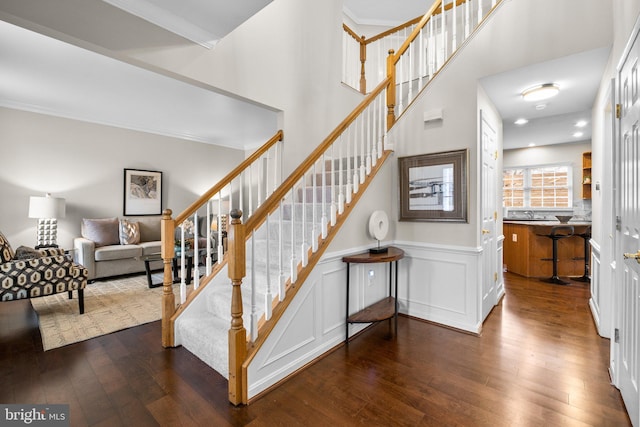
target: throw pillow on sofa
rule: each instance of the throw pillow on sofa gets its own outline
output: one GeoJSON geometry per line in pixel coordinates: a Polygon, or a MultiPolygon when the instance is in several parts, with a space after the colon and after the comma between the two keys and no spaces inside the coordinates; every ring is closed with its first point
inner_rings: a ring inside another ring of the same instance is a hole
{"type": "Polygon", "coordinates": [[[116,245],[120,243],[119,232],[119,222],[118,218],[92,219],[83,218],[81,226],[81,236],[95,242],[96,247],[111,245],[116,245]]]}
{"type": "Polygon", "coordinates": [[[136,244],[140,243],[140,228],[138,222],[130,221],[126,219],[120,219],[119,232],[119,240],[122,245],[136,244]]]}
{"type": "Polygon", "coordinates": [[[27,260],[29,259],[38,258],[42,256],[41,252],[33,248],[28,247],[24,246],[21,246],[16,249],[14,259],[21,260],[27,260]]]}

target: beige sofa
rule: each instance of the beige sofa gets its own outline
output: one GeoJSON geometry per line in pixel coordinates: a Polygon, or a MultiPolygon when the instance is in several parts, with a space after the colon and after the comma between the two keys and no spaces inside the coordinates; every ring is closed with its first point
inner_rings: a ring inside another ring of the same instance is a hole
{"type": "MultiPolygon", "coordinates": [[[[88,281],[108,277],[145,271],[143,256],[161,252],[161,216],[139,217],[92,219],[83,219],[82,230],[82,237],[74,238],[74,260],[85,267],[88,271],[88,281]],[[137,223],[140,238],[134,243],[129,243],[126,238],[122,240],[122,220],[129,225],[137,223]]],[[[162,261],[152,263],[152,269],[162,269],[162,261]]]]}

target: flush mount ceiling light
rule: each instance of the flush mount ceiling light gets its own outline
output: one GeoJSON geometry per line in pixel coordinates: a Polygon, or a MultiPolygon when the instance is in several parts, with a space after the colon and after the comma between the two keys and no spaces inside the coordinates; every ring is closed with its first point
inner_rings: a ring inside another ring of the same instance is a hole
{"type": "Polygon", "coordinates": [[[514,123],[514,124],[519,125],[523,125],[529,122],[528,121],[528,120],[524,118],[518,118],[514,123]]]}
{"type": "Polygon", "coordinates": [[[527,89],[523,91],[521,95],[525,101],[538,101],[548,99],[558,94],[560,89],[556,84],[550,83],[545,83],[547,84],[538,85],[527,89]]]}
{"type": "Polygon", "coordinates": [[[580,127],[578,128],[585,127],[587,125],[587,121],[585,120],[578,120],[580,121],[576,122],[575,127],[580,127]]]}
{"type": "Polygon", "coordinates": [[[577,137],[575,138],[581,137],[583,136],[583,132],[578,132],[580,131],[573,133],[573,137],[577,137]]]}

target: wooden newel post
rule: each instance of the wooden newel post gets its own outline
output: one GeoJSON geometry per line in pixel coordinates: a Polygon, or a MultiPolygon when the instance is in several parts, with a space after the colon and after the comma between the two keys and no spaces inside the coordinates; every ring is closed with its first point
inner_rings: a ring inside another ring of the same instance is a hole
{"type": "Polygon", "coordinates": [[[366,94],[366,78],[365,74],[366,52],[366,47],[365,36],[363,35],[359,41],[360,47],[360,56],[361,68],[360,87],[360,91],[362,94],[366,94]]]}
{"type": "Polygon", "coordinates": [[[247,350],[246,333],[242,317],[243,312],[241,288],[242,280],[246,273],[245,240],[245,230],[241,220],[242,212],[238,209],[234,209],[229,213],[232,219],[228,231],[228,275],[231,280],[232,290],[231,313],[231,327],[228,334],[229,352],[229,399],[232,404],[237,405],[243,403],[246,381],[242,373],[242,366],[245,359],[247,350]]]}
{"type": "Polygon", "coordinates": [[[172,218],[172,209],[167,209],[163,211],[161,223],[161,256],[163,260],[163,270],[164,274],[163,279],[162,316],[162,344],[164,348],[174,346],[174,333],[172,321],[170,321],[175,311],[175,297],[173,291],[173,283],[172,262],[175,254],[174,249],[175,222],[172,218]]]}
{"type": "Polygon", "coordinates": [[[395,59],[394,50],[392,49],[388,51],[389,55],[387,61],[387,75],[389,78],[389,82],[387,88],[387,110],[388,108],[387,117],[387,130],[390,130],[395,122],[395,110],[396,88],[396,78],[395,59]]]}

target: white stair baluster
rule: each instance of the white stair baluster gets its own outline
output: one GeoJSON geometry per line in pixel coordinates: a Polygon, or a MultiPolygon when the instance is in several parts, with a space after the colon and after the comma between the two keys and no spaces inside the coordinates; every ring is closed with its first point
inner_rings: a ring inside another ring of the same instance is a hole
{"type": "Polygon", "coordinates": [[[248,167],[249,181],[249,186],[248,205],[249,215],[247,216],[251,217],[253,213],[253,185],[254,187],[253,172],[254,165],[253,163],[248,167]]]}
{"type": "MultiPolygon", "coordinates": [[[[358,154],[357,125],[357,121],[354,121],[351,126],[353,134],[353,174],[352,183],[353,187],[352,189],[353,193],[357,193],[359,188],[359,175],[358,158],[358,154]]],[[[348,199],[346,200],[349,204],[351,200],[350,193],[349,191],[347,194],[348,199]]],[[[349,143],[348,148],[350,144],[349,143]]]]}
{"type": "Polygon", "coordinates": [[[197,212],[194,215],[193,225],[194,223],[193,232],[193,241],[194,239],[193,247],[192,266],[193,290],[198,289],[199,285],[199,248],[199,231],[198,222],[199,220],[197,212]]]}
{"type": "MultiPolygon", "coordinates": [[[[336,191],[336,181],[339,180],[342,184],[342,177],[338,178],[336,175],[336,170],[335,145],[340,142],[335,140],[331,147],[331,207],[330,216],[331,226],[335,226],[337,218],[337,214],[336,191]]],[[[338,171],[339,176],[342,171],[338,171]]],[[[342,133],[339,138],[342,139],[342,133]]]]}
{"type": "Polygon", "coordinates": [[[344,158],[342,155],[342,147],[344,144],[344,134],[349,131],[347,130],[340,135],[340,141],[338,144],[338,214],[342,215],[344,211],[344,162],[344,158]]]}
{"type": "Polygon", "coordinates": [[[322,207],[321,230],[321,235],[324,240],[327,236],[328,230],[328,222],[327,209],[328,209],[326,197],[327,192],[328,188],[327,189],[326,174],[327,174],[326,167],[326,151],[321,157],[322,188],[321,187],[322,195],[322,207]]]}
{"type": "Polygon", "coordinates": [[[302,177],[301,183],[302,189],[302,207],[301,211],[302,215],[302,226],[301,243],[300,247],[301,251],[301,259],[302,267],[306,267],[308,260],[308,255],[306,237],[307,223],[306,219],[307,215],[307,200],[306,175],[306,171],[302,177]]]}
{"type": "Polygon", "coordinates": [[[398,62],[397,66],[397,71],[398,71],[396,76],[397,80],[396,84],[398,88],[396,96],[397,100],[396,103],[398,111],[397,114],[398,116],[401,115],[404,109],[403,98],[404,100],[403,93],[403,85],[404,77],[403,73],[404,69],[404,63],[403,59],[404,55],[401,55],[398,62]]]}
{"type": "Polygon", "coordinates": [[[256,160],[258,169],[256,187],[257,185],[257,198],[255,208],[256,209],[262,204],[263,200],[263,187],[266,176],[265,176],[263,164],[263,157],[261,157],[256,160]]]}
{"type": "Polygon", "coordinates": [[[291,213],[290,211],[291,219],[291,264],[291,284],[295,283],[297,279],[297,261],[295,253],[296,252],[295,237],[295,194],[294,196],[295,188],[295,184],[293,184],[291,192],[291,213]]]}
{"type": "MultiPolygon", "coordinates": [[[[243,214],[243,220],[249,216],[247,212],[245,212],[244,205],[244,200],[243,196],[244,192],[244,185],[242,185],[242,178],[241,180],[242,174],[238,178],[238,194],[239,192],[238,199],[238,208],[243,214]]],[[[233,194],[233,185],[234,179],[229,184],[229,202],[230,202],[233,194]]]]}
{"type": "Polygon", "coordinates": [[[428,20],[429,29],[429,33],[427,45],[427,53],[429,69],[428,68],[429,75],[429,79],[431,79],[434,73],[434,53],[435,49],[434,36],[434,18],[433,16],[428,20]]]}
{"type": "Polygon", "coordinates": [[[370,104],[365,111],[366,125],[366,133],[367,137],[366,142],[367,152],[365,170],[366,175],[369,175],[371,173],[372,165],[372,123],[371,118],[372,110],[370,104]]]}
{"type": "Polygon", "coordinates": [[[180,275],[180,300],[183,304],[186,300],[186,256],[185,233],[184,222],[180,225],[181,231],[180,259],[181,260],[180,275]]]}
{"type": "Polygon", "coordinates": [[[206,205],[206,216],[205,227],[206,249],[206,276],[211,275],[212,265],[212,259],[211,234],[212,230],[211,229],[212,219],[211,210],[211,206],[212,200],[210,199],[206,205]]]}
{"type": "Polygon", "coordinates": [[[443,13],[440,14],[441,18],[441,49],[442,53],[436,68],[440,70],[447,58],[446,52],[447,48],[446,49],[447,44],[446,39],[446,15],[444,12],[444,4],[442,4],[442,9],[443,13]]]}
{"type": "Polygon", "coordinates": [[[223,209],[222,200],[222,194],[220,191],[218,194],[217,221],[217,227],[218,233],[217,240],[218,244],[217,257],[217,263],[220,264],[222,263],[224,251],[223,240],[223,216],[224,214],[222,210],[223,209]]]}
{"type": "Polygon", "coordinates": [[[257,308],[256,299],[256,281],[255,244],[255,235],[253,231],[251,231],[250,243],[251,247],[251,267],[251,279],[250,312],[250,331],[251,341],[256,341],[258,334],[258,330],[257,326],[258,320],[257,308]]]}
{"type": "Polygon", "coordinates": [[[372,149],[371,158],[372,167],[377,164],[378,156],[378,149],[377,145],[378,137],[378,131],[379,129],[377,124],[378,120],[378,104],[379,96],[372,101],[371,108],[371,119],[370,123],[371,131],[371,145],[372,149]]]}
{"type": "Polygon", "coordinates": [[[365,116],[364,111],[358,119],[361,125],[360,142],[360,154],[359,183],[363,184],[365,179],[365,175],[366,169],[365,164],[366,160],[365,143],[366,138],[365,125],[365,119],[364,121],[365,116]]]}
{"type": "Polygon", "coordinates": [[[285,299],[286,293],[286,285],[285,266],[284,241],[284,228],[283,224],[284,220],[284,214],[283,203],[282,199],[279,203],[279,222],[278,226],[279,254],[279,267],[280,271],[279,278],[279,300],[281,301],[285,299]]]}
{"type": "MultiPolygon", "coordinates": [[[[272,314],[272,309],[273,297],[272,292],[271,285],[270,262],[271,264],[270,249],[271,236],[270,233],[270,215],[266,215],[266,225],[265,223],[267,239],[266,237],[266,279],[267,287],[265,297],[265,319],[267,320],[271,318],[272,314]]],[[[254,286],[254,293],[255,291],[255,284],[254,286]]]]}
{"type": "Polygon", "coordinates": [[[379,129],[378,146],[378,158],[381,158],[383,153],[383,141],[384,133],[386,128],[385,123],[385,102],[384,104],[385,95],[383,91],[379,97],[378,96],[378,100],[379,108],[378,106],[379,116],[378,125],[379,129]]]}
{"type": "Polygon", "coordinates": [[[470,22],[470,1],[466,0],[464,4],[464,22],[465,20],[464,29],[464,35],[465,41],[468,36],[469,36],[470,32],[470,27],[471,23],[470,22]]]}
{"type": "Polygon", "coordinates": [[[456,51],[457,47],[457,13],[456,0],[453,0],[452,5],[452,38],[452,53],[456,51]]]}
{"type": "Polygon", "coordinates": [[[423,80],[425,76],[425,72],[426,68],[425,64],[424,45],[424,27],[422,27],[419,32],[418,51],[419,49],[418,60],[418,93],[422,90],[424,84],[423,80]]]}
{"type": "Polygon", "coordinates": [[[342,143],[340,146],[340,178],[341,182],[340,187],[341,196],[339,202],[338,213],[342,214],[344,210],[344,205],[351,202],[352,186],[351,164],[350,151],[350,144],[351,126],[349,126],[346,131],[346,138],[342,139],[342,143]],[[343,157],[342,152],[342,146],[346,144],[346,158],[343,157]],[[343,175],[345,176],[347,181],[344,190],[342,185],[343,175]],[[346,173],[343,165],[346,161],[346,173]]]}
{"type": "Polygon", "coordinates": [[[318,248],[318,240],[317,201],[317,191],[318,189],[317,184],[316,163],[314,163],[312,169],[312,207],[312,219],[311,236],[312,240],[311,244],[312,250],[315,254],[318,248]]]}

